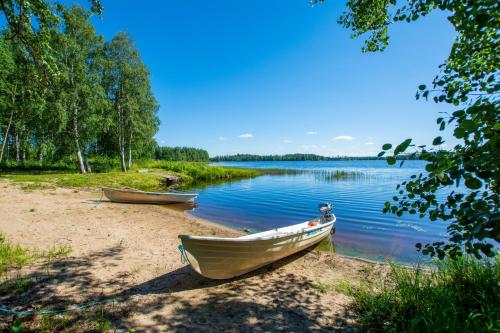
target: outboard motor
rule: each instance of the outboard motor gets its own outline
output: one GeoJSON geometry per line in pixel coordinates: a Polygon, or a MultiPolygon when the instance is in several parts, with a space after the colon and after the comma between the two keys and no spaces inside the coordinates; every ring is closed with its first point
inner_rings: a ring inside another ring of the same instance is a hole
{"type": "Polygon", "coordinates": [[[323,203],[318,205],[320,206],[318,207],[320,212],[323,213],[323,216],[321,217],[322,223],[326,223],[332,221],[333,219],[332,211],[333,209],[333,205],[330,203],[323,203]]]}

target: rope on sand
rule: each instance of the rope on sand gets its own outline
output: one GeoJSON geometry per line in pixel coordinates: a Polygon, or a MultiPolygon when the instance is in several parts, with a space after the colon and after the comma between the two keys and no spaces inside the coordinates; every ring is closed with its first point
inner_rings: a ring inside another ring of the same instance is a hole
{"type": "Polygon", "coordinates": [[[95,301],[83,304],[79,306],[61,309],[50,310],[36,311],[21,311],[13,310],[5,306],[0,305],[0,311],[6,313],[17,315],[47,315],[58,314],[62,313],[67,312],[77,311],[85,309],[98,305],[114,302],[117,299],[113,298],[111,299],[106,299],[99,301],[95,301]]]}

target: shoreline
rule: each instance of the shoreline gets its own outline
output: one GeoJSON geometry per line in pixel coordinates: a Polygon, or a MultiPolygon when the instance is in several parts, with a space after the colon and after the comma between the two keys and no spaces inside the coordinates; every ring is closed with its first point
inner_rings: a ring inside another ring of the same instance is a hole
{"type": "MultiPolygon", "coordinates": [[[[202,277],[180,261],[178,234],[187,233],[203,235],[240,236],[242,232],[213,222],[189,216],[183,212],[159,206],[129,205],[101,202],[97,191],[65,188],[25,191],[7,181],[0,181],[0,210],[2,214],[0,221],[0,232],[11,242],[31,249],[46,250],[59,245],[70,247],[71,251],[67,256],[49,263],[35,263],[9,273],[4,277],[15,279],[18,274],[34,283],[20,295],[14,291],[0,293],[0,303],[22,310],[60,308],[93,301],[108,297],[118,297],[124,301],[119,304],[103,307],[113,325],[121,331],[132,328],[148,331],[205,330],[237,330],[242,327],[248,330],[259,326],[264,331],[272,330],[276,322],[289,331],[348,329],[357,332],[355,318],[348,314],[351,300],[335,288],[339,281],[364,279],[384,269],[386,265],[379,265],[332,253],[304,251],[237,278],[228,280],[210,280],[202,277]],[[317,311],[323,312],[321,316],[316,316],[317,311]]],[[[67,314],[77,322],[85,326],[92,317],[79,318],[85,314],[67,314]]],[[[13,317],[0,313],[0,322],[8,323],[13,317]]],[[[31,322],[36,328],[41,317],[33,317],[31,322]]],[[[0,331],[8,326],[0,324],[0,331]]],[[[86,312],[99,311],[99,307],[86,312]]]]}

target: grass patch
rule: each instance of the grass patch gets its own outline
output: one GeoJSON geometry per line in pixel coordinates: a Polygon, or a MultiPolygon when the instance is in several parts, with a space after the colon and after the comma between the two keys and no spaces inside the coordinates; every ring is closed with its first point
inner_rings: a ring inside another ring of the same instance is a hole
{"type": "Polygon", "coordinates": [[[361,323],[368,331],[403,332],[489,332],[500,331],[500,284],[500,266],[497,258],[492,261],[479,261],[470,257],[463,257],[456,260],[447,259],[439,262],[429,271],[418,268],[408,268],[391,264],[390,273],[386,278],[372,279],[360,282],[356,285],[346,284],[339,286],[342,292],[353,298],[353,310],[359,315],[361,323]]]}
{"type": "Polygon", "coordinates": [[[25,191],[29,191],[41,189],[51,189],[59,187],[72,187],[95,188],[103,187],[122,188],[133,188],[148,191],[159,191],[165,188],[165,175],[173,175],[179,177],[181,185],[195,184],[193,183],[248,178],[255,177],[264,173],[258,170],[210,166],[206,163],[196,162],[147,161],[136,164],[133,169],[126,173],[120,172],[94,173],[87,174],[67,173],[46,173],[28,174],[24,173],[12,174],[5,174],[0,177],[8,179],[17,184],[25,191]],[[140,173],[136,171],[142,169],[147,169],[149,173],[140,173]]]}
{"type": "Polygon", "coordinates": [[[35,280],[31,278],[21,276],[17,276],[16,278],[6,280],[0,284],[0,290],[4,293],[6,293],[13,290],[14,291],[18,294],[24,293],[26,291],[35,283],[35,280]]]}
{"type": "Polygon", "coordinates": [[[33,261],[34,257],[32,253],[28,250],[18,245],[10,243],[6,240],[4,235],[0,234],[0,276],[10,267],[14,267],[19,268],[33,261]]]}
{"type": "Polygon", "coordinates": [[[22,190],[45,189],[63,187],[72,187],[95,188],[104,187],[127,188],[134,188],[148,191],[157,190],[163,188],[162,182],[164,178],[158,175],[137,173],[133,172],[127,173],[115,172],[109,173],[81,174],[55,174],[51,173],[43,174],[16,174],[1,176],[20,185],[22,190]]]}
{"type": "MultiPolygon", "coordinates": [[[[54,245],[43,251],[37,250],[31,250],[23,247],[17,244],[14,244],[7,240],[4,235],[0,234],[0,277],[10,269],[10,268],[19,269],[37,260],[46,260],[49,264],[52,260],[64,257],[72,251],[71,247],[67,245],[54,245]]],[[[21,285],[24,282],[20,281],[21,285]]],[[[19,280],[19,277],[15,278],[19,280]]]]}
{"type": "Polygon", "coordinates": [[[142,162],[137,164],[134,168],[142,168],[169,171],[186,176],[186,182],[196,182],[211,181],[223,179],[227,179],[248,178],[255,177],[261,174],[259,170],[216,166],[211,166],[203,162],[178,162],[153,160],[153,161],[142,162]]]}
{"type": "Polygon", "coordinates": [[[65,330],[70,325],[70,319],[67,315],[63,314],[61,315],[49,315],[41,316],[38,327],[41,332],[56,332],[65,330]]]}
{"type": "Polygon", "coordinates": [[[324,294],[329,292],[330,291],[335,289],[335,285],[331,283],[325,282],[323,282],[319,281],[321,282],[311,284],[311,287],[319,292],[324,294]]]}
{"type": "Polygon", "coordinates": [[[312,170],[309,172],[313,173],[316,179],[327,182],[333,182],[343,180],[353,180],[362,178],[367,176],[362,172],[356,171],[334,170],[312,170]]]}

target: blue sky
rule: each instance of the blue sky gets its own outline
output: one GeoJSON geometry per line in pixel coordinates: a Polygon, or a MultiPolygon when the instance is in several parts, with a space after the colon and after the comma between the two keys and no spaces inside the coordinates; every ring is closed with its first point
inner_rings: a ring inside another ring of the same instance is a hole
{"type": "Polygon", "coordinates": [[[361,53],[361,40],[352,40],[348,32],[335,22],[343,9],[342,1],[328,1],[323,5],[311,7],[306,0],[267,0],[237,1],[231,0],[193,1],[115,1],[103,0],[104,10],[102,19],[93,19],[97,30],[109,39],[118,31],[127,31],[133,37],[151,74],[153,91],[161,106],[159,113],[161,125],[156,137],[160,145],[201,147],[207,149],[211,155],[242,153],[277,154],[300,152],[327,155],[375,155],[386,142],[397,143],[410,136],[419,144],[429,144],[438,133],[435,122],[438,112],[450,110],[444,105],[414,100],[418,84],[430,83],[449,52],[455,34],[443,13],[436,12],[413,24],[400,23],[391,28],[391,44],[384,53],[366,54],[361,53]]]}

